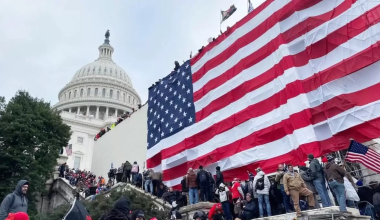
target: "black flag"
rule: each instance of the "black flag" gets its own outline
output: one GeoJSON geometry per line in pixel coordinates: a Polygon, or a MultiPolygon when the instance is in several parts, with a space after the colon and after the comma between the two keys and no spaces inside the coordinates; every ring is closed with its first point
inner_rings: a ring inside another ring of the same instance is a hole
{"type": "Polygon", "coordinates": [[[64,218],[64,220],[92,220],[88,212],[82,203],[77,199],[76,199],[73,204],[71,208],[64,218]]]}
{"type": "Polygon", "coordinates": [[[221,11],[222,17],[221,23],[228,19],[237,9],[233,4],[229,9],[225,11],[221,11]]]}

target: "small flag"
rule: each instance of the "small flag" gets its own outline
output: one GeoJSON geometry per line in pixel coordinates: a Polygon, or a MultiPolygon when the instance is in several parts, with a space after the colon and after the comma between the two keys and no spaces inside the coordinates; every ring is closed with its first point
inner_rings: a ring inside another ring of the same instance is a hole
{"type": "Polygon", "coordinates": [[[64,218],[64,220],[92,220],[88,212],[82,203],[77,199],[76,199],[73,204],[71,208],[64,218]]]}
{"type": "Polygon", "coordinates": [[[362,164],[366,167],[378,173],[380,173],[380,154],[373,150],[353,140],[352,139],[345,159],[350,162],[358,162],[362,164]]]}
{"type": "Polygon", "coordinates": [[[248,9],[248,13],[252,12],[254,9],[250,0],[248,0],[249,8],[248,9]]]}
{"type": "Polygon", "coordinates": [[[66,152],[67,156],[71,156],[72,154],[72,144],[69,144],[69,145],[65,147],[66,152]]]}
{"type": "Polygon", "coordinates": [[[222,20],[221,23],[228,19],[237,9],[233,4],[227,11],[221,11],[222,16],[222,20]]]}

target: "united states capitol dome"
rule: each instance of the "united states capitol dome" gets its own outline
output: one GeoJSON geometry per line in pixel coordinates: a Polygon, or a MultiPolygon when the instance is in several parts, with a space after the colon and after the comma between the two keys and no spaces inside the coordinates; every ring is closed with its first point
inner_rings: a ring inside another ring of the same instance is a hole
{"type": "Polygon", "coordinates": [[[98,47],[99,53],[99,57],[93,62],[84,66],[77,71],[70,82],[60,90],[58,95],[59,101],[53,108],[59,111],[66,111],[71,113],[75,113],[88,116],[90,115],[97,118],[102,119],[111,116],[117,116],[125,112],[129,112],[137,108],[141,101],[140,97],[133,87],[132,82],[127,73],[112,60],[114,49],[110,44],[110,34],[107,30],[105,37],[104,43],[98,47]]]}

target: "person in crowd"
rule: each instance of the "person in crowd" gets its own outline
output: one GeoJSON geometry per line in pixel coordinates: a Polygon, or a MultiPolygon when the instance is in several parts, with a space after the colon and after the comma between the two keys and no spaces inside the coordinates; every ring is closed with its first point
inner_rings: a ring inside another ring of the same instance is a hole
{"type": "Polygon", "coordinates": [[[232,191],[231,189],[232,194],[232,198],[234,203],[238,202],[236,201],[243,198],[244,198],[244,194],[241,187],[240,180],[237,178],[235,178],[232,183],[233,184],[232,187],[232,191]]]}
{"type": "Polygon", "coordinates": [[[166,186],[162,183],[161,182],[157,190],[157,196],[158,198],[162,198],[162,197],[168,190],[166,186]]]}
{"type": "Polygon", "coordinates": [[[292,209],[290,203],[290,196],[286,194],[284,187],[283,181],[283,177],[285,173],[284,166],[283,164],[279,164],[278,167],[275,179],[276,182],[279,183],[281,194],[282,192],[283,204],[285,208],[286,213],[288,213],[292,212],[292,209]]]}
{"type": "Polygon", "coordinates": [[[208,173],[204,170],[202,165],[200,165],[199,168],[199,170],[197,174],[197,179],[198,185],[200,189],[200,201],[208,201],[210,197],[209,192],[210,192],[209,187],[209,177],[208,173]]]}
{"type": "Polygon", "coordinates": [[[157,192],[160,184],[162,180],[162,173],[160,172],[153,172],[152,175],[153,192],[153,195],[157,196],[157,192]]]}
{"type": "Polygon", "coordinates": [[[250,193],[247,193],[246,197],[246,201],[244,201],[243,206],[242,213],[241,213],[239,218],[243,220],[250,220],[255,218],[255,210],[256,204],[254,202],[250,193]]]}
{"type": "Polygon", "coordinates": [[[169,218],[167,219],[173,220],[177,220],[182,219],[182,215],[177,211],[172,211],[174,212],[169,213],[169,218]]]}
{"type": "Polygon", "coordinates": [[[129,161],[127,161],[124,163],[123,170],[123,182],[130,183],[131,183],[131,176],[130,178],[131,174],[132,166],[129,161]]]}
{"type": "Polygon", "coordinates": [[[313,209],[315,205],[314,197],[312,192],[306,188],[306,186],[304,182],[300,176],[296,171],[295,173],[292,165],[288,165],[288,170],[283,177],[284,191],[285,189],[286,194],[291,196],[294,206],[295,211],[296,209],[297,215],[298,217],[302,216],[301,210],[299,204],[299,196],[306,196],[308,201],[309,209],[313,209]]]}
{"type": "Polygon", "coordinates": [[[139,188],[143,187],[142,186],[143,178],[141,173],[135,173],[137,174],[133,175],[134,177],[133,181],[135,186],[139,188]]]}
{"type": "Polygon", "coordinates": [[[277,188],[277,184],[275,182],[273,178],[271,181],[270,179],[271,185],[269,191],[269,199],[272,211],[272,215],[277,215],[282,214],[282,206],[281,208],[282,200],[282,196],[281,191],[277,188]]]}
{"type": "Polygon", "coordinates": [[[117,183],[124,181],[123,176],[123,171],[124,163],[122,163],[122,165],[117,169],[116,178],[117,183]]]}
{"type": "Polygon", "coordinates": [[[216,187],[220,186],[221,183],[224,183],[224,177],[222,171],[221,173],[221,169],[220,166],[217,166],[216,169],[216,177],[215,181],[216,187]]]}
{"type": "Polygon", "coordinates": [[[345,171],[344,184],[346,184],[345,186],[346,192],[346,203],[347,207],[356,208],[355,201],[351,199],[350,200],[350,196],[354,195],[358,197],[356,187],[356,185],[352,176],[346,169],[343,162],[341,161],[339,161],[338,165],[345,171]],[[349,183],[348,185],[346,181],[348,180],[350,184],[349,183]]]}
{"type": "Polygon", "coordinates": [[[206,171],[208,175],[209,183],[209,196],[208,200],[209,202],[213,202],[214,200],[214,190],[215,180],[212,174],[207,169],[206,171]]]}
{"type": "Polygon", "coordinates": [[[134,177],[138,172],[139,174],[139,166],[136,161],[135,161],[132,166],[131,172],[132,174],[132,179],[134,179],[134,177]]]}
{"type": "Polygon", "coordinates": [[[267,215],[271,217],[271,208],[269,200],[269,196],[270,182],[268,178],[265,174],[261,169],[262,168],[257,168],[256,170],[257,174],[254,178],[253,185],[253,191],[256,191],[258,195],[259,215],[261,217],[265,216],[264,215],[263,207],[265,202],[266,207],[267,215]]]}
{"type": "Polygon", "coordinates": [[[145,183],[144,184],[144,188],[146,193],[148,193],[148,192],[152,194],[153,194],[153,190],[152,177],[152,171],[153,170],[150,169],[146,170],[143,174],[145,183]],[[149,186],[149,190],[148,188],[149,186]]]}
{"type": "Polygon", "coordinates": [[[232,216],[230,210],[230,206],[229,201],[230,191],[226,185],[224,183],[220,183],[219,187],[218,187],[215,192],[218,196],[219,194],[219,200],[221,204],[225,220],[232,220],[232,216]]]}
{"type": "Polygon", "coordinates": [[[29,187],[29,182],[26,180],[20,180],[16,186],[14,192],[7,195],[3,200],[0,207],[0,220],[5,220],[9,214],[10,213],[15,213],[20,212],[27,213],[28,209],[28,200],[26,197],[27,192],[29,187]]]}
{"type": "Polygon", "coordinates": [[[327,158],[328,162],[325,166],[325,171],[326,178],[330,187],[333,191],[338,201],[340,207],[340,211],[344,214],[349,213],[347,212],[346,203],[346,195],[344,183],[344,178],[346,174],[345,170],[344,170],[338,165],[334,162],[334,158],[332,155],[328,155],[327,158]]]}
{"type": "Polygon", "coordinates": [[[376,215],[378,216],[376,217],[380,217],[380,187],[377,187],[375,190],[375,192],[373,196],[373,203],[376,215]]]}
{"type": "Polygon", "coordinates": [[[244,196],[245,199],[247,192],[248,194],[249,188],[249,184],[245,181],[240,181],[241,186],[244,196]]]}
{"type": "Polygon", "coordinates": [[[308,157],[309,164],[309,168],[311,171],[313,180],[313,184],[320,197],[321,198],[323,207],[330,207],[331,205],[331,201],[328,194],[326,186],[325,181],[323,170],[323,168],[320,162],[316,159],[315,159],[313,154],[309,154],[308,157]]]}
{"type": "Polygon", "coordinates": [[[27,213],[19,212],[17,213],[10,213],[6,219],[4,220],[29,220],[29,217],[27,213]]]}
{"type": "Polygon", "coordinates": [[[132,216],[132,220],[145,220],[145,214],[143,210],[138,210],[134,212],[133,212],[132,216]]]}
{"type": "Polygon", "coordinates": [[[315,202],[315,208],[320,208],[318,200],[316,197],[317,191],[314,185],[313,184],[313,175],[311,170],[307,168],[305,163],[301,163],[299,166],[300,173],[299,171],[299,173],[306,186],[306,188],[313,192],[313,194],[315,202]]]}
{"type": "Polygon", "coordinates": [[[215,203],[211,208],[208,214],[208,219],[211,220],[226,220],[223,218],[223,214],[222,205],[219,203],[215,203]]]}
{"type": "Polygon", "coordinates": [[[130,216],[131,208],[130,210],[131,203],[128,197],[122,197],[116,202],[113,209],[108,213],[101,216],[100,220],[112,220],[116,219],[121,220],[130,220],[130,216]]]}
{"type": "Polygon", "coordinates": [[[60,177],[64,178],[64,174],[66,169],[66,162],[62,164],[59,168],[59,177],[60,177]]]}
{"type": "Polygon", "coordinates": [[[367,202],[373,205],[373,197],[374,193],[372,188],[369,186],[363,186],[363,182],[362,180],[358,180],[356,184],[358,187],[358,195],[362,203],[359,204],[359,208],[361,209],[365,207],[367,205],[363,202],[367,202]]]}
{"type": "Polygon", "coordinates": [[[193,219],[196,220],[207,220],[207,214],[203,211],[196,211],[193,216],[193,219]]]}
{"type": "Polygon", "coordinates": [[[189,202],[190,204],[194,204],[198,203],[198,187],[199,187],[197,179],[197,173],[196,175],[192,168],[190,168],[188,172],[186,180],[186,184],[189,188],[189,202]]]}
{"type": "Polygon", "coordinates": [[[189,192],[189,187],[188,187],[186,182],[187,182],[186,178],[187,178],[186,174],[181,181],[181,185],[182,189],[181,187],[182,194],[186,196],[186,199],[189,192]]]}
{"type": "MultiPolygon", "coordinates": [[[[251,171],[247,170],[249,181],[253,181],[254,179],[254,175],[251,171]]],[[[252,195],[251,194],[251,196],[252,196],[252,195]]]]}

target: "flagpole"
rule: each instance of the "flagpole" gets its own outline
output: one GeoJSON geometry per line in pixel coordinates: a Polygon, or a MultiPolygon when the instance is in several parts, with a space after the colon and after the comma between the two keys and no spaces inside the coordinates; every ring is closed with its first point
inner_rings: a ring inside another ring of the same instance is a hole
{"type": "Polygon", "coordinates": [[[247,0],[247,14],[249,14],[249,0],[247,0]]]}
{"type": "MultiPolygon", "coordinates": [[[[220,13],[220,31],[222,34],[221,28],[222,18],[220,13]]],[[[222,10],[221,9],[221,11],[222,11],[222,10]]]]}

